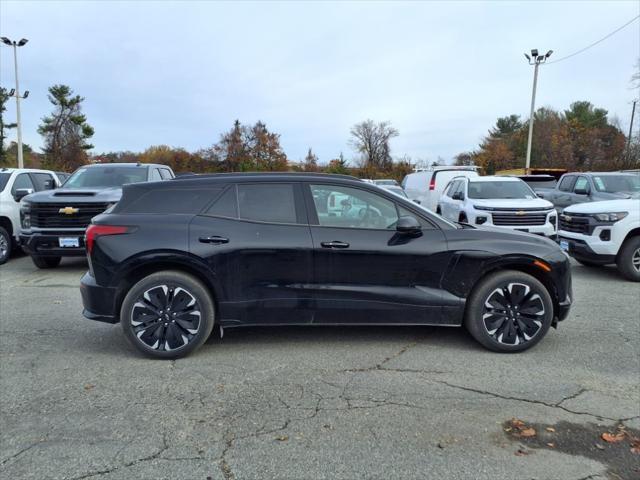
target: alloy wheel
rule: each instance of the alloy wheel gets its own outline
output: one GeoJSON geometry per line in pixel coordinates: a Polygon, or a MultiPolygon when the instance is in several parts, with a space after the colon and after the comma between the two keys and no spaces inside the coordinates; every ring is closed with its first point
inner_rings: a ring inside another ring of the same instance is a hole
{"type": "Polygon", "coordinates": [[[639,248],[634,251],[634,252],[632,256],[632,267],[638,272],[640,272],[640,248],[639,248]]]}
{"type": "Polygon", "coordinates": [[[6,237],[4,235],[0,234],[0,259],[3,259],[7,257],[9,253],[9,244],[6,237]]]}
{"type": "Polygon", "coordinates": [[[148,348],[159,351],[172,351],[186,346],[197,335],[201,321],[201,310],[198,302],[194,295],[181,286],[162,284],[153,287],[145,291],[136,301],[132,308],[130,320],[135,336],[148,348]]]}
{"type": "Polygon", "coordinates": [[[521,283],[509,283],[493,290],[485,300],[482,321],[487,332],[496,342],[507,345],[518,345],[530,341],[541,329],[545,313],[544,303],[540,295],[534,292],[529,285],[521,283]]]}

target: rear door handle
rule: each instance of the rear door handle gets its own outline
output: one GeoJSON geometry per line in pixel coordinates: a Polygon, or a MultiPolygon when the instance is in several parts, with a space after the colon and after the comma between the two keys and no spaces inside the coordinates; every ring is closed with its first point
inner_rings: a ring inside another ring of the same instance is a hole
{"type": "Polygon", "coordinates": [[[321,246],[324,248],[347,248],[349,247],[349,243],[344,242],[340,241],[332,241],[330,242],[321,242],[321,246]]]}
{"type": "Polygon", "coordinates": [[[224,237],[213,235],[215,236],[202,237],[198,238],[201,243],[208,243],[217,245],[220,244],[224,244],[229,243],[229,239],[224,237]]]}

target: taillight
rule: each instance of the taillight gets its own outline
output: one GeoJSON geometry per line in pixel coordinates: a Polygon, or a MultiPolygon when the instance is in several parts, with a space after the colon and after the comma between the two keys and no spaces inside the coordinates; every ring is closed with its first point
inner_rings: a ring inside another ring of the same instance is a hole
{"type": "Polygon", "coordinates": [[[86,247],[88,254],[91,254],[93,249],[94,243],[98,237],[102,236],[111,235],[117,235],[127,233],[130,227],[123,226],[103,225],[96,224],[92,224],[88,226],[85,234],[86,238],[86,247]]]}
{"type": "Polygon", "coordinates": [[[429,190],[432,191],[435,189],[435,182],[436,178],[435,177],[435,173],[431,178],[429,186],[429,190]]]}

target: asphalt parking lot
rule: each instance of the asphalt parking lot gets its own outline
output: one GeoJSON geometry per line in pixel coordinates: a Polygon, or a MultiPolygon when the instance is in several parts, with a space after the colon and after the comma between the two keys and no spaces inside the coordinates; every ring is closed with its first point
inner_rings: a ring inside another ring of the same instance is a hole
{"type": "Polygon", "coordinates": [[[172,362],[143,359],[126,343],[120,328],[83,319],[78,284],[87,264],[81,259],[65,259],[58,270],[36,270],[28,257],[19,257],[0,267],[0,477],[8,479],[221,479],[418,478],[533,479],[640,478],[640,454],[632,453],[630,439],[640,431],[640,285],[622,280],[613,268],[591,270],[576,264],[573,269],[575,302],[570,317],[534,349],[519,355],[494,354],[479,347],[462,329],[428,328],[287,328],[226,330],[223,340],[214,335],[194,356],[172,362]],[[604,442],[599,435],[608,431],[623,441],[604,442]],[[521,433],[530,427],[536,431],[532,437],[521,433]]]}

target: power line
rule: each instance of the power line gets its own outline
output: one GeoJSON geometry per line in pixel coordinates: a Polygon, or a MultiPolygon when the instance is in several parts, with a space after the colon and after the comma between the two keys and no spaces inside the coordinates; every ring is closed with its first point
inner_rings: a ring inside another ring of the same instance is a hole
{"type": "Polygon", "coordinates": [[[639,18],[640,18],[640,15],[638,15],[620,27],[608,34],[604,37],[591,44],[584,48],[564,57],[562,57],[554,61],[546,62],[547,65],[557,63],[577,55],[589,49],[602,42],[629,25],[639,18]]]}

